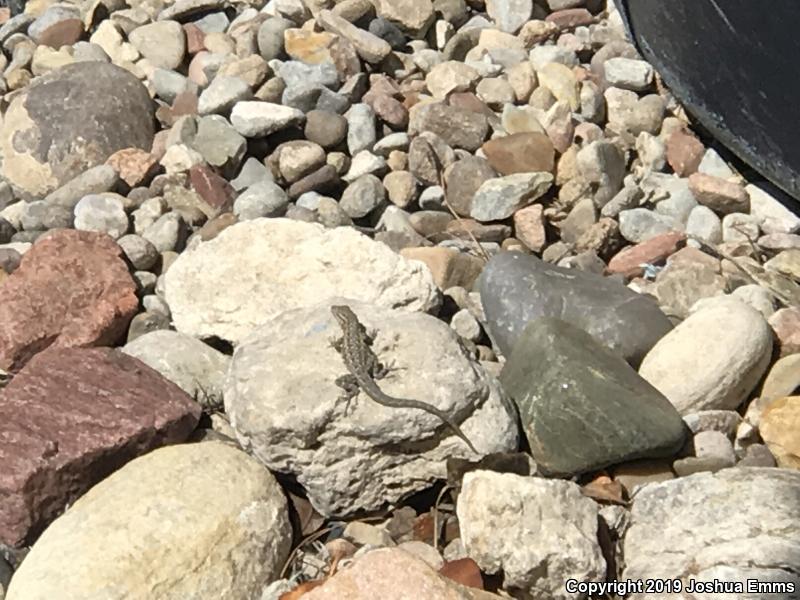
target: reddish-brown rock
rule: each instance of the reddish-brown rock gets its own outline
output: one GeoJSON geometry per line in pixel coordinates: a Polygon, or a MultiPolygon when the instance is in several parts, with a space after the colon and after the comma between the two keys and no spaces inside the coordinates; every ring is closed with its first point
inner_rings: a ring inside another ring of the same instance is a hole
{"type": "Polygon", "coordinates": [[[561,29],[573,28],[588,25],[592,23],[594,19],[591,13],[586,8],[572,8],[570,9],[558,10],[548,15],[545,20],[546,22],[553,23],[561,29]]]}
{"type": "Polygon", "coordinates": [[[399,84],[390,77],[382,73],[374,73],[369,76],[370,88],[369,92],[365,96],[365,97],[371,94],[381,94],[396,97],[401,94],[401,89],[399,84]]]}
{"type": "Polygon", "coordinates": [[[231,185],[223,178],[214,172],[209,166],[204,164],[191,167],[189,173],[190,182],[192,187],[209,207],[208,211],[204,210],[210,219],[222,213],[230,211],[232,207],[234,196],[234,191],[231,185]]]}
{"type": "Polygon", "coordinates": [[[780,357],[786,356],[800,352],[800,307],[795,306],[780,309],[771,316],[768,321],[774,332],[778,340],[780,347],[780,357]]]}
{"type": "Polygon", "coordinates": [[[529,249],[534,252],[539,253],[543,250],[546,244],[546,235],[544,213],[544,209],[542,205],[538,204],[534,204],[515,211],[513,215],[513,220],[516,237],[529,249]]]}
{"type": "Polygon", "coordinates": [[[371,93],[371,92],[364,97],[363,101],[371,107],[378,117],[394,129],[401,130],[406,128],[408,124],[408,111],[401,101],[385,94],[371,93]]]}
{"type": "Polygon", "coordinates": [[[0,369],[15,371],[22,367],[32,356],[50,346],[63,347],[111,345],[121,337],[138,308],[136,286],[122,257],[124,252],[108,235],[89,231],[58,230],[37,241],[24,256],[19,267],[0,288],[0,369]]]}
{"type": "Polygon", "coordinates": [[[71,45],[78,41],[84,32],[83,22],[78,18],[69,18],[57,21],[39,33],[37,40],[38,44],[47,46],[58,49],[66,45],[71,45]]]}
{"type": "Polygon", "coordinates": [[[193,23],[182,24],[182,27],[186,36],[186,48],[187,54],[193,55],[201,51],[206,50],[204,43],[205,38],[205,34],[198,26],[193,23]]]}
{"type": "Polygon", "coordinates": [[[699,203],[710,208],[716,212],[725,215],[736,212],[750,213],[750,200],[749,195],[742,185],[717,177],[701,173],[694,173],[689,178],[689,188],[699,203]]]}
{"type": "Polygon", "coordinates": [[[482,149],[490,165],[502,175],[508,175],[516,173],[545,171],[553,173],[555,154],[553,144],[547,134],[532,132],[523,132],[487,141],[483,144],[482,149]]]}
{"type": "Polygon", "coordinates": [[[183,390],[137,359],[111,348],[49,349],[36,356],[12,380],[4,390],[0,404],[0,511],[0,541],[11,546],[29,544],[61,511],[95,484],[132,459],[157,447],[184,441],[195,429],[201,412],[200,407],[183,390]]]}
{"type": "Polygon", "coordinates": [[[471,210],[473,197],[477,191],[484,182],[497,176],[495,172],[484,158],[472,156],[466,156],[446,167],[444,174],[446,185],[446,196],[448,201],[458,215],[463,216],[468,216],[471,210]]]}
{"type": "Polygon", "coordinates": [[[666,143],[666,151],[667,161],[675,173],[681,177],[687,177],[696,172],[703,157],[705,152],[705,148],[698,138],[688,131],[684,129],[679,129],[670,135],[666,143]]]}
{"type": "Polygon", "coordinates": [[[480,114],[490,117],[495,116],[492,110],[472,92],[460,92],[451,94],[448,98],[448,104],[453,107],[480,114]]]}
{"type": "Polygon", "coordinates": [[[674,253],[685,243],[686,238],[685,234],[678,232],[668,232],[649,239],[644,242],[625,248],[614,256],[608,263],[608,272],[614,274],[621,274],[629,278],[640,277],[643,272],[642,264],[658,264],[674,253]]]}
{"type": "Polygon", "coordinates": [[[196,233],[202,241],[208,241],[215,238],[220,233],[229,227],[237,223],[238,219],[232,212],[227,212],[207,221],[196,233]]]}
{"type": "Polygon", "coordinates": [[[198,96],[194,90],[185,90],[176,96],[171,107],[173,119],[177,120],[180,116],[196,115],[198,110],[198,96]]]}

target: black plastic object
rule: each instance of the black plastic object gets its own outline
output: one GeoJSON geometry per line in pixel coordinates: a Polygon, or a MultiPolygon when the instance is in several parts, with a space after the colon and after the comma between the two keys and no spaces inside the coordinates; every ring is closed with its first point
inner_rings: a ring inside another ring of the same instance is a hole
{"type": "Polygon", "coordinates": [[[797,75],[797,61],[800,56],[800,37],[797,33],[797,25],[800,21],[800,2],[794,0],[615,0],[633,40],[644,57],[655,66],[673,93],[702,125],[723,144],[764,176],[798,200],[800,195],[800,81],[797,75]]]}

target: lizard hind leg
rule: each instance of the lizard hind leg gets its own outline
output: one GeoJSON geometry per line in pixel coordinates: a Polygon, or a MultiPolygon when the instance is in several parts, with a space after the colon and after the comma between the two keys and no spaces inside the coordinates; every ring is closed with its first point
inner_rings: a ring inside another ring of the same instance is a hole
{"type": "Polygon", "coordinates": [[[343,396],[345,400],[345,407],[344,414],[347,415],[352,401],[358,394],[360,389],[356,379],[352,374],[348,374],[338,377],[335,381],[336,385],[344,391],[343,396]]]}

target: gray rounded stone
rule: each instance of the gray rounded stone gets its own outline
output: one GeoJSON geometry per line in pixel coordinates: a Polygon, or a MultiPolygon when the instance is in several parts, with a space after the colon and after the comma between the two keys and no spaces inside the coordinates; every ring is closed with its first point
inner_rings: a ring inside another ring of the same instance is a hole
{"type": "Polygon", "coordinates": [[[262,181],[274,181],[273,173],[260,161],[253,157],[249,157],[244,163],[236,178],[230,181],[235,191],[242,191],[256,183],[262,181]]]}
{"type": "Polygon", "coordinates": [[[278,185],[270,181],[259,181],[251,186],[236,198],[233,207],[234,214],[242,221],[256,219],[262,217],[276,217],[281,216],[285,213],[289,200],[285,191],[278,185]]]}
{"type": "MultiPolygon", "coordinates": [[[[768,583],[790,582],[796,590],[800,583],[799,538],[800,534],[800,472],[790,469],[750,467],[740,468],[740,464],[735,468],[722,470],[715,473],[702,473],[663,482],[648,484],[639,489],[633,500],[621,548],[626,560],[620,579],[656,578],[682,581],[685,586],[692,580],[706,582],[739,582],[745,587],[747,581],[768,583]]],[[[793,593],[726,594],[709,592],[692,596],[713,598],[734,597],[769,598],[792,598],[793,593]]],[[[629,596],[630,600],[646,600],[654,595],[641,593],[629,596]]]]}
{"type": "Polygon", "coordinates": [[[129,220],[122,201],[119,197],[98,195],[87,195],[78,202],[74,209],[75,221],[75,228],[80,230],[104,232],[116,239],[125,234],[129,226],[129,220]]]}
{"type": "Polygon", "coordinates": [[[281,99],[281,104],[305,112],[312,110],[316,105],[325,87],[311,83],[309,84],[304,84],[289,86],[284,89],[281,99]]]}
{"type": "Polygon", "coordinates": [[[153,104],[147,90],[135,76],[120,67],[100,62],[81,62],[57,69],[37,79],[11,102],[5,114],[0,138],[3,160],[2,173],[10,183],[33,195],[44,196],[88,169],[101,164],[115,151],[133,147],[149,151],[152,145],[154,130],[153,104]]]}
{"type": "Polygon", "coordinates": [[[154,273],[147,271],[135,271],[133,277],[137,284],[137,293],[140,297],[153,294],[158,278],[154,273]]]}
{"type": "Polygon", "coordinates": [[[229,175],[237,171],[245,155],[247,147],[246,139],[234,129],[232,125],[223,117],[218,115],[211,115],[198,119],[197,132],[191,146],[202,155],[203,159],[210,165],[222,169],[223,173],[229,175]]]}
{"type": "Polygon", "coordinates": [[[252,97],[252,92],[250,86],[243,80],[237,77],[230,77],[223,76],[219,77],[215,77],[211,83],[201,94],[198,101],[198,113],[204,115],[228,112],[237,102],[248,100],[252,97]]]}
{"type": "Polygon", "coordinates": [[[276,74],[283,79],[288,88],[303,85],[314,84],[331,88],[339,86],[339,75],[335,66],[331,63],[324,63],[313,65],[298,61],[285,61],[276,70],[276,74]]]}
{"type": "Polygon", "coordinates": [[[208,410],[222,407],[222,384],[229,364],[230,358],[193,337],[173,331],[154,331],[139,337],[135,342],[124,345],[122,351],[127,354],[136,357],[171,381],[175,383],[208,410]]]}
{"type": "Polygon", "coordinates": [[[150,79],[157,96],[167,102],[172,103],[179,94],[196,85],[187,78],[187,77],[175,71],[158,68],[153,73],[150,79]]]}
{"type": "Polygon", "coordinates": [[[560,268],[546,263],[535,257],[516,252],[504,252],[492,258],[485,268],[479,281],[479,288],[490,335],[504,355],[510,353],[528,322],[541,317],[552,317],[562,319],[583,329],[636,366],[654,345],[672,329],[672,324],[651,297],[635,293],[620,283],[595,274],[560,268]]]}
{"type": "Polygon", "coordinates": [[[686,232],[688,236],[696,237],[708,243],[715,245],[722,242],[722,226],[720,218],[708,207],[700,205],[693,208],[688,218],[686,226],[686,232]]]}
{"type": "Polygon", "coordinates": [[[494,21],[498,29],[505,32],[512,33],[516,33],[531,17],[533,6],[533,0],[487,0],[486,5],[488,14],[494,21]]]}
{"type": "Polygon", "coordinates": [[[358,178],[346,188],[341,197],[340,206],[345,213],[352,218],[361,218],[367,215],[385,201],[386,197],[386,191],[380,179],[369,173],[358,178]]]}
{"type": "Polygon", "coordinates": [[[491,221],[500,220],[510,217],[516,210],[534,202],[549,190],[553,182],[553,177],[551,173],[543,172],[533,172],[529,173],[519,173],[491,179],[484,182],[473,196],[470,211],[470,216],[479,221],[491,221]]]}
{"type": "Polygon", "coordinates": [[[419,205],[422,210],[441,210],[444,206],[444,202],[445,196],[443,188],[437,185],[435,186],[429,186],[420,193],[418,200],[419,205]]]}
{"type": "Polygon", "coordinates": [[[18,268],[22,258],[22,254],[13,248],[0,248],[0,268],[8,274],[10,274],[18,268]]]}
{"type": "Polygon", "coordinates": [[[356,104],[351,107],[346,116],[348,124],[347,145],[351,156],[355,156],[359,152],[363,150],[371,150],[375,143],[377,138],[376,127],[376,119],[374,111],[367,104],[356,104]]]}
{"type": "Polygon", "coordinates": [[[143,237],[154,245],[159,252],[174,250],[179,250],[183,245],[188,234],[188,228],[182,217],[177,212],[169,212],[160,217],[142,233],[143,237]]]}
{"type": "Polygon", "coordinates": [[[161,314],[170,318],[171,313],[167,304],[161,297],[155,294],[147,294],[142,297],[142,305],[146,312],[161,314]]]}
{"type": "Polygon", "coordinates": [[[146,271],[152,268],[160,257],[159,253],[153,244],[141,236],[133,234],[121,236],[117,241],[128,259],[136,270],[146,271]]]}
{"type": "Polygon", "coordinates": [[[143,312],[138,314],[131,320],[128,331],[127,338],[128,343],[148,333],[159,330],[165,330],[169,329],[170,323],[170,319],[162,314],[156,313],[143,312]]]}
{"type": "Polygon", "coordinates": [[[284,32],[288,29],[295,27],[295,24],[287,19],[277,17],[266,20],[259,28],[257,35],[257,43],[259,52],[262,57],[268,61],[279,58],[283,55],[284,47],[284,32]]]}
{"type": "Polygon", "coordinates": [[[313,110],[307,113],[306,118],[305,135],[308,140],[315,142],[326,149],[335,147],[345,139],[348,129],[348,124],[346,119],[342,116],[332,112],[320,110],[313,110]]]}
{"type": "Polygon", "coordinates": [[[0,217],[0,244],[5,244],[9,242],[14,234],[16,233],[16,229],[7,219],[0,217]]]}
{"type": "Polygon", "coordinates": [[[24,204],[24,209],[20,217],[22,228],[26,231],[40,231],[61,228],[68,228],[72,227],[73,221],[73,216],[69,209],[43,201],[35,201],[24,204]]]}
{"type": "Polygon", "coordinates": [[[681,223],[672,217],[660,214],[645,208],[635,208],[628,210],[624,210],[619,213],[619,220],[620,232],[625,239],[633,243],[640,243],[670,231],[681,231],[685,228],[681,223]]]}
{"type": "Polygon", "coordinates": [[[72,45],[74,50],[73,57],[75,62],[96,61],[110,63],[111,59],[106,53],[101,46],[90,42],[83,41],[79,41],[72,45]]]}

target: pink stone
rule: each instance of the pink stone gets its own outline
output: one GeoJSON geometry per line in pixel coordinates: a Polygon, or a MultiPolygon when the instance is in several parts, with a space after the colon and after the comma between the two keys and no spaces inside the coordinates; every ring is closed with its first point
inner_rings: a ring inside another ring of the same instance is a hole
{"type": "Polygon", "coordinates": [[[667,232],[635,245],[627,247],[615,255],[608,263],[608,272],[614,274],[621,274],[629,278],[639,277],[644,273],[641,264],[655,264],[660,263],[679,249],[685,242],[686,238],[685,234],[678,232],[667,232]]]}
{"type": "Polygon", "coordinates": [[[742,185],[717,177],[701,173],[694,173],[689,178],[689,188],[699,203],[704,205],[719,213],[724,215],[736,212],[750,213],[750,200],[748,194],[742,185]]]}
{"type": "Polygon", "coordinates": [[[39,353],[16,375],[4,390],[0,407],[0,514],[0,541],[13,547],[31,543],[51,521],[92,486],[134,458],[158,447],[184,441],[196,427],[202,410],[183,390],[137,359],[111,348],[58,348],[39,353]]]}
{"type": "Polygon", "coordinates": [[[133,187],[141,185],[146,185],[158,169],[159,165],[157,160],[153,155],[146,151],[138,148],[127,148],[118,151],[113,154],[107,159],[106,163],[114,168],[118,173],[120,177],[128,186],[133,187]]]}
{"type": "Polygon", "coordinates": [[[106,234],[85,231],[57,230],[37,241],[24,256],[19,267],[0,287],[0,370],[17,371],[37,353],[51,346],[62,347],[111,345],[120,339],[138,308],[135,283],[123,258],[122,249],[106,234]]]}
{"type": "Polygon", "coordinates": [[[388,95],[369,92],[362,100],[371,107],[378,117],[394,129],[401,130],[407,128],[409,115],[408,111],[402,102],[388,95]]]}
{"type": "Polygon", "coordinates": [[[540,253],[544,248],[546,244],[546,235],[543,205],[534,204],[517,210],[514,214],[513,219],[516,238],[520,240],[523,244],[533,252],[540,253]]]}
{"type": "Polygon", "coordinates": [[[232,187],[225,179],[218,175],[208,166],[204,164],[191,167],[189,174],[190,182],[192,187],[204,201],[208,205],[210,218],[229,211],[232,207],[234,196],[234,191],[232,187]]]}
{"type": "Polygon", "coordinates": [[[206,50],[204,43],[205,33],[196,25],[192,23],[182,25],[186,36],[186,46],[188,54],[193,55],[201,51],[206,50]]]}
{"type": "Polygon", "coordinates": [[[800,352],[800,307],[794,306],[781,309],[776,312],[770,317],[768,321],[774,332],[779,342],[780,348],[780,357],[786,356],[800,352]]]}
{"type": "Polygon", "coordinates": [[[692,134],[684,129],[679,129],[672,134],[667,141],[666,148],[667,160],[675,173],[681,177],[687,177],[696,172],[705,153],[705,149],[702,143],[692,134]]]}

